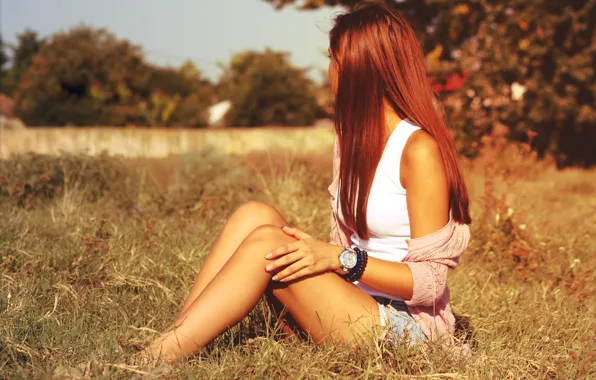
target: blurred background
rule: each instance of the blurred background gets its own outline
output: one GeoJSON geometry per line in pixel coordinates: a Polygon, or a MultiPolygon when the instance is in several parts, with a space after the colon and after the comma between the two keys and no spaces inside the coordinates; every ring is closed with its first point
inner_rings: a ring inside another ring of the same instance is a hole
{"type": "MultiPolygon", "coordinates": [[[[1,4],[0,75],[0,106],[3,156],[28,150],[50,153],[61,147],[65,150],[111,151],[132,155],[163,155],[186,152],[202,144],[205,139],[187,130],[202,128],[331,126],[332,99],[326,77],[327,34],[336,14],[359,3],[353,0],[251,0],[201,1],[181,0],[167,4],[156,0],[123,2],[114,0],[87,3],[74,0],[3,0],[1,4]],[[164,128],[184,135],[163,134],[164,128]]],[[[427,58],[428,78],[444,107],[461,153],[472,158],[485,146],[511,141],[524,143],[541,157],[549,156],[560,167],[571,165],[588,166],[596,163],[596,40],[595,36],[596,6],[593,0],[426,1],[393,0],[417,30],[427,58]]]]}

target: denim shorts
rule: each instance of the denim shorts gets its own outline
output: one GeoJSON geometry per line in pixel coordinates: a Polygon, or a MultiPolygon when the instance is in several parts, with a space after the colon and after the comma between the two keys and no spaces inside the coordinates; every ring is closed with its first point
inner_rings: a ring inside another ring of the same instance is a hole
{"type": "Polygon", "coordinates": [[[428,341],[427,336],[419,327],[410,313],[406,304],[402,301],[392,300],[381,297],[374,297],[378,304],[381,320],[381,325],[383,329],[382,339],[388,340],[391,344],[396,345],[402,343],[414,344],[428,341]]]}

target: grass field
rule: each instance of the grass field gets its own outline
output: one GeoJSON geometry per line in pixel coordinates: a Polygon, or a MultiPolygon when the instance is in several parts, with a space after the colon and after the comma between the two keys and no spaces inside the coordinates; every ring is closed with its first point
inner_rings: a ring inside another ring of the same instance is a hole
{"type": "Polygon", "coordinates": [[[293,225],[326,240],[330,208],[326,189],[331,179],[330,147],[316,154],[298,155],[282,151],[230,157],[211,151],[165,159],[132,159],[64,155],[59,157],[21,156],[0,162],[0,378],[47,378],[86,375],[96,378],[127,378],[146,375],[171,378],[460,378],[596,378],[596,171],[558,171],[513,147],[464,164],[472,201],[472,242],[450,278],[454,311],[470,327],[459,335],[468,335],[472,356],[455,360],[435,346],[389,348],[383,345],[354,352],[282,339],[265,305],[260,305],[241,324],[213,342],[201,354],[174,369],[164,365],[149,370],[121,364],[174,318],[219,229],[236,207],[249,200],[263,200],[279,208],[293,225]]]}

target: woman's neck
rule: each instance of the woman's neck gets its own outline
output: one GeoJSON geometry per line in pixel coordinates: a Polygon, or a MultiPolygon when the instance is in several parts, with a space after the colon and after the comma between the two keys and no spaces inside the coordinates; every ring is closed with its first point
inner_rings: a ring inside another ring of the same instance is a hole
{"type": "Polygon", "coordinates": [[[397,114],[391,106],[385,100],[384,105],[384,115],[386,131],[389,137],[393,131],[402,120],[397,114]]]}

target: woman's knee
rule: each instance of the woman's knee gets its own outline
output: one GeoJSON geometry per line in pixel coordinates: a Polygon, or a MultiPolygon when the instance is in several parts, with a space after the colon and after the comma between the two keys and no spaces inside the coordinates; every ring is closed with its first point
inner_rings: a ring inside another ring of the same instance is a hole
{"type": "Polygon", "coordinates": [[[246,241],[253,243],[257,243],[269,241],[273,239],[278,239],[283,232],[280,227],[281,226],[270,224],[264,224],[255,228],[247,237],[246,241]]]}
{"type": "Polygon", "coordinates": [[[258,256],[256,258],[264,260],[266,253],[294,240],[284,233],[278,225],[265,224],[257,227],[245,238],[241,246],[246,249],[241,250],[258,256]]]}
{"type": "Polygon", "coordinates": [[[234,214],[234,218],[247,222],[252,223],[257,227],[263,225],[281,223],[285,221],[282,215],[272,206],[266,203],[258,201],[248,201],[239,207],[234,214]]]}

